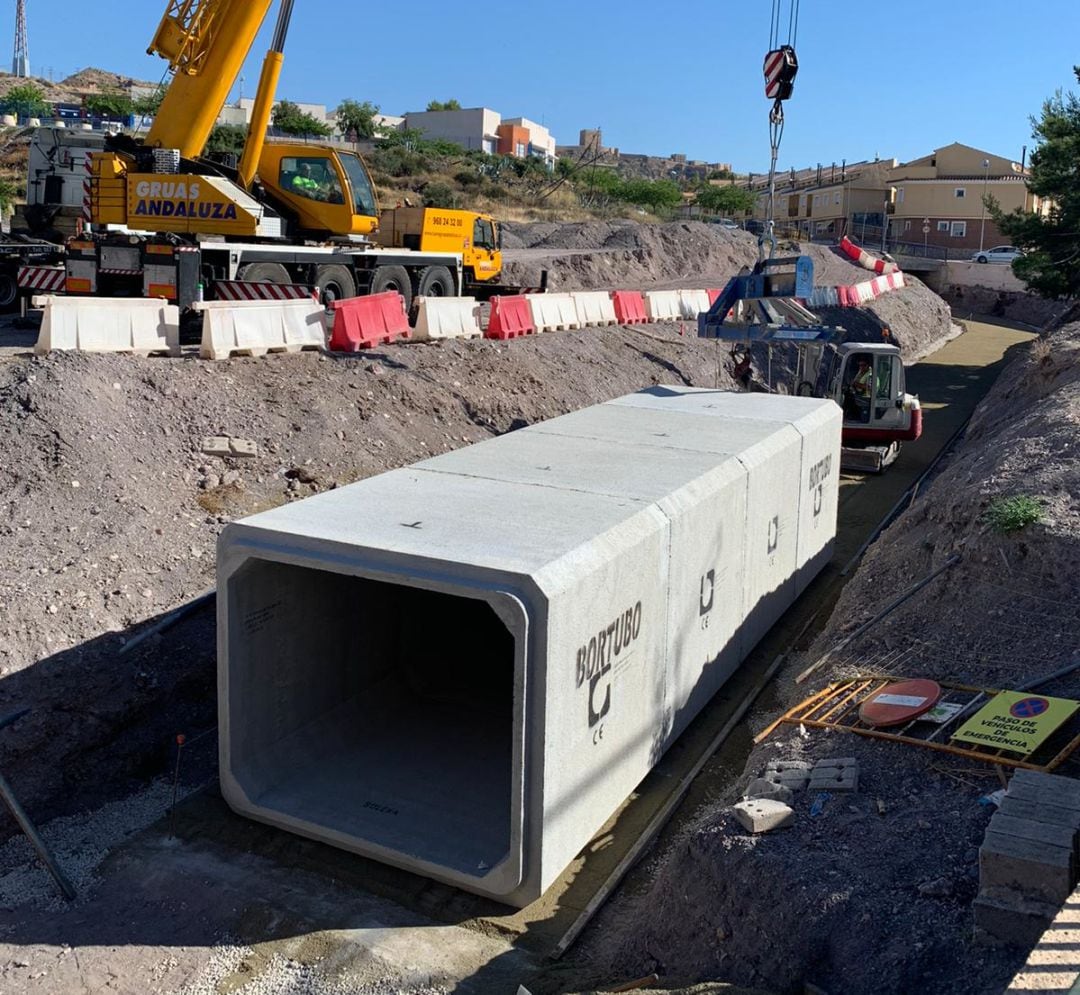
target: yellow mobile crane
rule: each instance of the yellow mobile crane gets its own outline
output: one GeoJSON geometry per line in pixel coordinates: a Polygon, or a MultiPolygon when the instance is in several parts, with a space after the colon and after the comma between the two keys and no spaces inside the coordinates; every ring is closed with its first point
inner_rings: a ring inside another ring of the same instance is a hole
{"type": "MultiPolygon", "coordinates": [[[[68,243],[65,286],[68,294],[164,297],[185,306],[205,296],[253,296],[251,285],[316,288],[325,301],[387,290],[402,292],[408,307],[414,295],[445,296],[465,293],[484,297],[523,290],[500,285],[500,230],[492,218],[468,212],[428,210],[408,227],[412,236],[384,238],[382,249],[372,244],[379,231],[379,214],[371,179],[361,156],[334,146],[266,140],[294,1],[281,0],[273,42],[265,59],[244,151],[238,162],[204,156],[206,143],[274,0],[171,0],[148,51],[167,59],[173,77],[145,141],[110,135],[104,151],[90,154],[89,231],[68,243]]],[[[387,218],[392,233],[402,226],[387,218]]]]}

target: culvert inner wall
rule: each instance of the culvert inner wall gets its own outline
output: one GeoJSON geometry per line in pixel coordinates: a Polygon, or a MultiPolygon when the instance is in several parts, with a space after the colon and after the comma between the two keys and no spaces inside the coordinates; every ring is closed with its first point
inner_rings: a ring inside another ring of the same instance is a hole
{"type": "Polygon", "coordinates": [[[219,678],[223,793],[234,809],[245,815],[520,906],[537,899],[597,831],[828,559],[835,535],[842,413],[830,402],[657,387],[229,525],[219,543],[219,678]]]}

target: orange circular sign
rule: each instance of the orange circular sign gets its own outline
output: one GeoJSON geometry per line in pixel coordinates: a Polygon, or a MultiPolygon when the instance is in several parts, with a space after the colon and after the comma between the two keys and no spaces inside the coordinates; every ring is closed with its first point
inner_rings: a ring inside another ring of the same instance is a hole
{"type": "Polygon", "coordinates": [[[941,688],[935,681],[918,679],[894,683],[878,690],[859,707],[859,719],[871,727],[888,727],[902,725],[931,710],[941,697],[941,688]]]}

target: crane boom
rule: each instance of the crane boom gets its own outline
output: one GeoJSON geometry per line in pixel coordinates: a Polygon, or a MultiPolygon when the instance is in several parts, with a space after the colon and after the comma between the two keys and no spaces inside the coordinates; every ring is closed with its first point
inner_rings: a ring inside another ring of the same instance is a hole
{"type": "Polygon", "coordinates": [[[146,146],[177,149],[184,158],[192,159],[201,155],[223,107],[274,0],[169,0],[169,5],[148,51],[167,60],[174,76],[146,139],[146,146]]]}

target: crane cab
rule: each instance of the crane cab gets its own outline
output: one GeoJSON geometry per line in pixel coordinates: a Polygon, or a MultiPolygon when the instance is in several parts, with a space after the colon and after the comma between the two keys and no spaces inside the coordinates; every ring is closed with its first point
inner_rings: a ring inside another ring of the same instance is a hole
{"type": "Polygon", "coordinates": [[[378,212],[373,185],[365,164],[358,154],[328,147],[297,143],[273,143],[265,146],[260,158],[259,179],[263,187],[295,218],[297,233],[320,237],[331,235],[370,236],[378,228],[378,212]]]}

